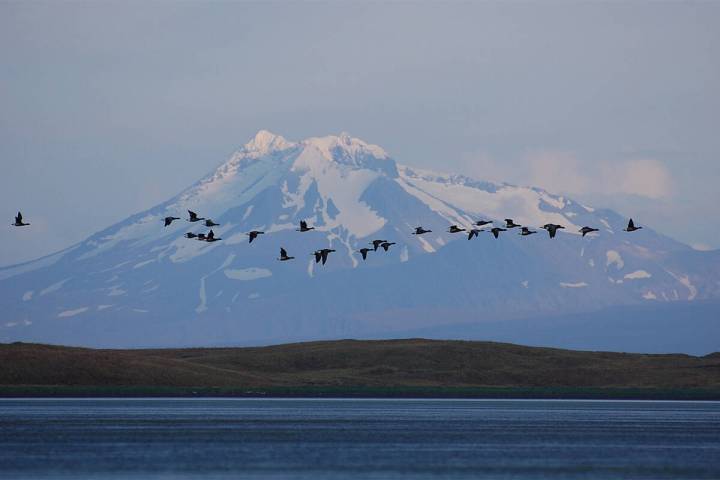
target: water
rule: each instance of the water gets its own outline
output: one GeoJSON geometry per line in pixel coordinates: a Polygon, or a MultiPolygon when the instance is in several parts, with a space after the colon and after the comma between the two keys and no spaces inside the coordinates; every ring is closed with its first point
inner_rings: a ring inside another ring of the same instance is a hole
{"type": "Polygon", "coordinates": [[[373,478],[575,478],[720,479],[720,402],[642,402],[606,401],[271,399],[0,399],[0,479],[51,478],[135,479],[158,478],[296,478],[300,479],[373,478]]]}

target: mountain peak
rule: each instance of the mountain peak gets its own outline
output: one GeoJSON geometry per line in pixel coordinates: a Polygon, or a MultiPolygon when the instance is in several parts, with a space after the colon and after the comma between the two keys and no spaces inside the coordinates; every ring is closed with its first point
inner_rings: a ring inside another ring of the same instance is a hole
{"type": "Polygon", "coordinates": [[[296,144],[289,142],[283,137],[266,130],[260,129],[251,141],[244,145],[244,150],[261,154],[266,154],[273,151],[289,149],[296,144]]]}
{"type": "Polygon", "coordinates": [[[338,136],[332,135],[321,137],[314,137],[306,139],[303,143],[306,145],[313,146],[320,150],[327,159],[331,160],[337,158],[337,153],[340,152],[345,155],[349,155],[354,157],[358,155],[369,155],[379,159],[389,159],[388,154],[380,147],[376,145],[370,144],[358,138],[352,137],[348,132],[341,132],[338,136]]]}

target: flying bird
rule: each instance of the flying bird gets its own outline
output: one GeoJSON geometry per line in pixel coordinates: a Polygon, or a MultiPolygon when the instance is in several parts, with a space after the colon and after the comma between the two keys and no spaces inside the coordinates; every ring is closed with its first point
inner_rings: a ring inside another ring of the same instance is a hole
{"type": "Polygon", "coordinates": [[[636,227],[632,219],[630,219],[628,223],[628,224],[627,228],[623,229],[624,231],[631,232],[644,228],[642,226],[636,227]]]}
{"type": "Polygon", "coordinates": [[[166,227],[170,225],[174,220],[178,220],[181,218],[177,217],[169,216],[164,218],[164,226],[166,227]]]}
{"type": "Polygon", "coordinates": [[[475,222],[475,225],[481,227],[492,223],[492,221],[482,220],[475,222]]]}
{"type": "Polygon", "coordinates": [[[387,242],[387,240],[382,240],[376,239],[369,243],[374,246],[373,247],[374,251],[377,251],[378,247],[380,247],[382,244],[387,242]]]}
{"type": "Polygon", "coordinates": [[[456,225],[451,225],[448,230],[448,233],[457,233],[467,231],[463,228],[460,228],[456,225]]]}
{"type": "Polygon", "coordinates": [[[307,226],[307,222],[303,220],[301,220],[300,223],[300,228],[295,230],[301,232],[305,232],[316,229],[313,227],[309,227],[307,226]]]}
{"type": "Polygon", "coordinates": [[[496,228],[492,228],[491,231],[493,235],[496,239],[499,237],[499,233],[507,230],[503,228],[495,227],[496,228]]]}
{"type": "Polygon", "coordinates": [[[206,235],[204,233],[200,233],[196,235],[197,240],[200,241],[205,241],[206,239],[206,235]]]}
{"type": "Polygon", "coordinates": [[[222,239],[218,237],[217,239],[214,235],[213,229],[212,231],[211,229],[207,235],[206,234],[205,240],[206,242],[210,242],[210,243],[221,240],[222,239]]]}
{"type": "Polygon", "coordinates": [[[196,234],[191,232],[187,232],[186,234],[185,232],[185,237],[189,239],[197,238],[199,236],[196,234]]]}
{"type": "Polygon", "coordinates": [[[368,252],[374,251],[372,249],[366,248],[362,248],[357,252],[360,253],[364,261],[365,259],[366,261],[368,252]]]}
{"type": "Polygon", "coordinates": [[[520,227],[520,225],[514,223],[513,219],[507,218],[505,220],[507,229],[511,229],[516,227],[520,227]]]}
{"type": "Polygon", "coordinates": [[[416,235],[420,235],[433,232],[431,231],[433,230],[427,230],[425,229],[421,226],[417,227],[416,227],[414,232],[412,234],[416,235]]]}
{"type": "Polygon", "coordinates": [[[468,240],[470,240],[474,237],[477,237],[480,232],[484,231],[485,230],[477,229],[471,229],[468,233],[468,240]]]}
{"type": "Polygon", "coordinates": [[[15,216],[15,222],[11,225],[18,227],[31,225],[28,223],[23,223],[23,218],[21,212],[18,212],[17,216],[15,216]]]}
{"type": "Polygon", "coordinates": [[[557,230],[566,228],[561,225],[555,224],[545,224],[542,228],[548,231],[550,238],[554,238],[557,232],[557,230]]]}
{"type": "Polygon", "coordinates": [[[249,236],[249,243],[251,243],[260,235],[265,233],[262,231],[256,231],[254,230],[247,233],[245,234],[249,236]]]}
{"type": "Polygon", "coordinates": [[[208,227],[218,226],[221,224],[216,223],[211,219],[206,219],[205,222],[205,226],[208,227]]]}
{"type": "Polygon", "coordinates": [[[323,266],[326,262],[330,253],[337,251],[333,249],[325,249],[318,250],[313,253],[313,254],[315,258],[315,262],[318,263],[322,263],[323,266]]]}
{"type": "Polygon", "coordinates": [[[388,242],[386,241],[381,244],[381,245],[385,252],[387,252],[391,246],[397,244],[394,242],[388,242]]]}
{"type": "Polygon", "coordinates": [[[529,228],[527,227],[522,227],[521,230],[520,235],[525,236],[526,236],[537,233],[536,231],[529,230],[529,228]]]}
{"type": "Polygon", "coordinates": [[[188,210],[189,217],[187,221],[191,222],[195,222],[206,219],[203,217],[198,217],[196,213],[192,211],[188,210]]]}
{"type": "Polygon", "coordinates": [[[280,257],[276,260],[282,261],[286,261],[294,259],[296,257],[289,256],[287,255],[287,251],[283,248],[281,246],[280,251],[280,257]]]}
{"type": "Polygon", "coordinates": [[[596,232],[600,230],[599,229],[593,228],[586,226],[584,226],[578,231],[581,232],[583,237],[587,234],[592,232],[596,232]]]}

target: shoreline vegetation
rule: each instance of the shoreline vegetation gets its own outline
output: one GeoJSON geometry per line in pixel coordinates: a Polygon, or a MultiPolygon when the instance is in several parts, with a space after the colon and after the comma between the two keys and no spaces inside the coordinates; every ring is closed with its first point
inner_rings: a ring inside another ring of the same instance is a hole
{"type": "Polygon", "coordinates": [[[372,341],[354,340],[324,341],[259,347],[231,348],[133,349],[94,349],[23,343],[0,344],[0,397],[186,397],[329,398],[458,398],[692,400],[720,400],[720,352],[698,357],[681,354],[636,354],[580,351],[524,346],[491,342],[405,339],[372,341]]]}

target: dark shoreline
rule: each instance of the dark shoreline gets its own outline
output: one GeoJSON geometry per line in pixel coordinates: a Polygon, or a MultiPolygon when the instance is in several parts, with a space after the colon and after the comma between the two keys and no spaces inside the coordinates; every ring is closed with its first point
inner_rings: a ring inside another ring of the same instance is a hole
{"type": "Polygon", "coordinates": [[[0,386],[0,398],[369,398],[390,399],[394,398],[413,399],[572,399],[599,400],[687,400],[720,401],[720,390],[699,388],[677,389],[631,388],[570,388],[519,387],[300,387],[240,388],[206,387],[170,387],[114,386],[110,387],[72,386],[0,386]]]}

